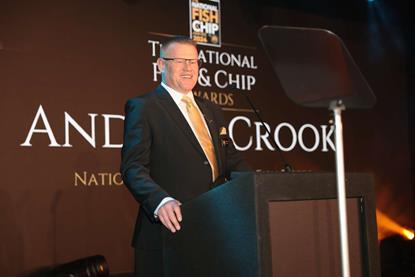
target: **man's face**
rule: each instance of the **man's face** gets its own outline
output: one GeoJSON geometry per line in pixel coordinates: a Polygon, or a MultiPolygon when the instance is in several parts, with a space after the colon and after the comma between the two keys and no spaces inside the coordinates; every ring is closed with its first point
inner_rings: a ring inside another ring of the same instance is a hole
{"type": "MultiPolygon", "coordinates": [[[[159,58],[157,62],[162,75],[163,82],[168,86],[172,88],[181,93],[186,93],[192,90],[196,84],[198,78],[198,74],[199,68],[197,63],[191,64],[189,62],[185,62],[180,64],[172,60],[164,60],[159,58]]],[[[162,56],[165,58],[176,58],[192,60],[198,59],[197,49],[191,44],[173,43],[165,51],[162,56]]]]}

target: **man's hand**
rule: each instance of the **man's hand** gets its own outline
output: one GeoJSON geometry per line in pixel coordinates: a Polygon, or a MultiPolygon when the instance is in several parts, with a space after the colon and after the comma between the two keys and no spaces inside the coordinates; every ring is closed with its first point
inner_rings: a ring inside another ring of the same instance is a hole
{"type": "Polygon", "coordinates": [[[176,200],[166,202],[163,206],[162,205],[158,211],[158,217],[159,219],[165,227],[169,229],[172,233],[174,233],[179,230],[180,230],[180,226],[179,222],[183,221],[182,220],[181,210],[180,207],[181,203],[176,200]]]}

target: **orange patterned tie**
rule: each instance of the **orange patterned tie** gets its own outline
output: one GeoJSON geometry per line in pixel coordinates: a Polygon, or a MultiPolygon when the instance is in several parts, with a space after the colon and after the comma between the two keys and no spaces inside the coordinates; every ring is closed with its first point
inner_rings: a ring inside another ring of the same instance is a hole
{"type": "Polygon", "coordinates": [[[218,176],[218,167],[215,152],[211,138],[201,116],[201,115],[197,109],[194,105],[191,99],[187,96],[183,96],[182,101],[186,104],[186,108],[190,119],[197,137],[203,149],[203,150],[209,161],[212,169],[212,176],[214,182],[218,176]]]}

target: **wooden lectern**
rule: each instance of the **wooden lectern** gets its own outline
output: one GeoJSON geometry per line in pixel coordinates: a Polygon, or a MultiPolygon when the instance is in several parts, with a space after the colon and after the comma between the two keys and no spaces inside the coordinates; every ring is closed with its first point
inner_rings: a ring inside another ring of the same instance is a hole
{"type": "MultiPolygon", "coordinates": [[[[338,216],[336,201],[336,176],[331,173],[297,173],[255,172],[234,174],[231,181],[215,188],[182,205],[183,220],[181,230],[173,235],[167,229],[163,232],[165,276],[183,277],[190,276],[194,277],[213,276],[240,277],[301,276],[332,277],[341,275],[341,265],[339,241],[338,216]]],[[[369,174],[346,174],[346,187],[350,252],[350,270],[352,276],[380,276],[373,180],[369,174]]]]}

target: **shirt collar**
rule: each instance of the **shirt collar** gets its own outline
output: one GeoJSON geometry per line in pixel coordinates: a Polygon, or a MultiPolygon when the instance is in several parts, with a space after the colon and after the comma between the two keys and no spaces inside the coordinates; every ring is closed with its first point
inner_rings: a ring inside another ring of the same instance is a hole
{"type": "Polygon", "coordinates": [[[195,102],[194,97],[192,91],[190,91],[186,93],[182,93],[177,91],[165,84],[166,83],[161,82],[161,84],[167,91],[173,99],[177,105],[179,105],[183,102],[181,100],[183,96],[185,96],[189,97],[192,101],[193,102],[195,102]]]}

